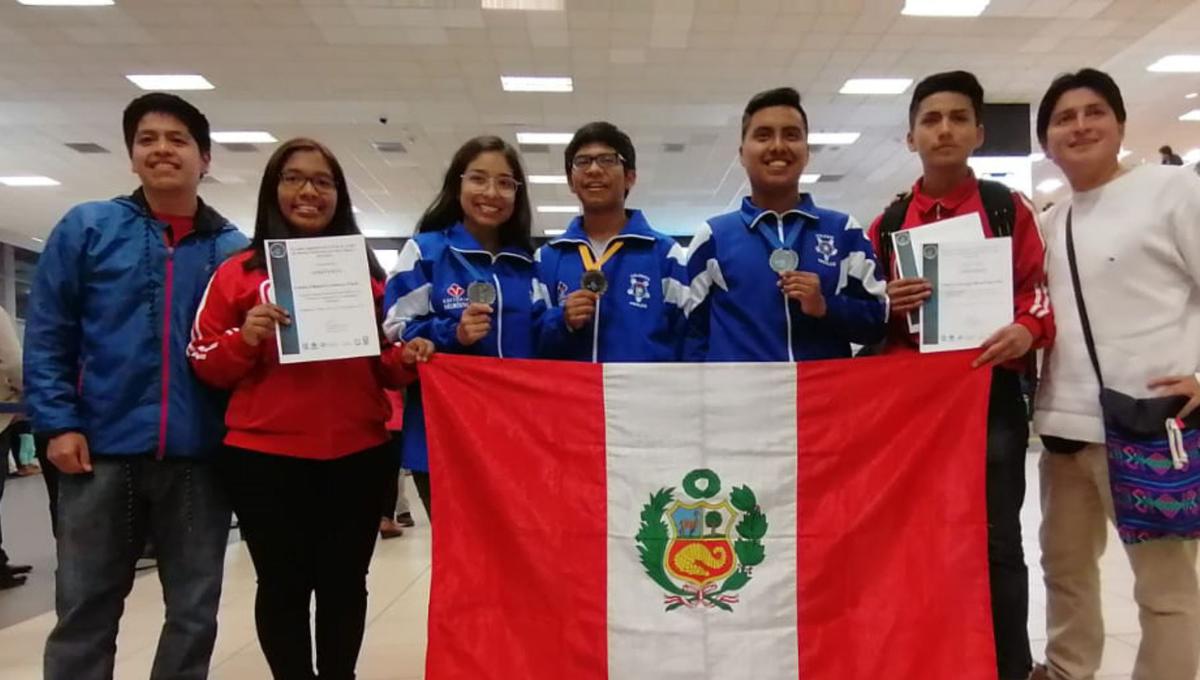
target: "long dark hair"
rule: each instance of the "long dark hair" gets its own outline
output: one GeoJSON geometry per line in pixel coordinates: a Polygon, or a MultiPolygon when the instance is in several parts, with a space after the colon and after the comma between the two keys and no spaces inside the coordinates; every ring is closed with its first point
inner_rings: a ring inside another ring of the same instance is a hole
{"type": "Polygon", "coordinates": [[[532,252],[531,233],[532,214],[528,192],[528,185],[517,151],[500,137],[486,135],[473,138],[463,144],[455,154],[446,172],[441,190],[433,202],[418,221],[416,231],[420,233],[442,231],[465,219],[460,200],[463,175],[471,162],[480,155],[487,152],[501,152],[513,170],[514,178],[520,183],[515,197],[513,215],[498,229],[501,246],[517,247],[532,252]]]}
{"type": "MultiPolygon", "coordinates": [[[[283,169],[288,160],[295,152],[314,151],[322,155],[331,168],[337,191],[337,203],[330,223],[320,235],[324,236],[361,235],[354,216],[347,184],[343,170],[333,153],[324,145],[310,138],[294,138],[281,144],[268,161],[260,185],[254,234],[249,249],[253,253],[244,264],[246,271],[266,269],[265,258],[265,240],[297,238],[302,235],[286,220],[279,207],[278,188],[283,169]]],[[[384,280],[388,276],[368,246],[367,251],[368,265],[373,279],[384,280]]]]}

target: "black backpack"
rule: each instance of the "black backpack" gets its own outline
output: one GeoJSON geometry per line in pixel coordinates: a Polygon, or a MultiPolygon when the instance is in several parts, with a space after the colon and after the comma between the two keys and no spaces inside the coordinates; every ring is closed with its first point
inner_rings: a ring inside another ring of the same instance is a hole
{"type": "MultiPolygon", "coordinates": [[[[979,180],[978,184],[983,206],[988,218],[988,222],[995,237],[1007,237],[1013,234],[1016,217],[1016,208],[1011,189],[1001,183],[988,180],[979,180]]],[[[885,210],[881,218],[878,231],[880,248],[878,258],[881,270],[889,281],[892,276],[891,263],[894,252],[891,235],[902,228],[904,219],[912,199],[911,191],[898,196],[885,210]]]]}
{"type": "MultiPolygon", "coordinates": [[[[999,182],[980,179],[978,183],[983,206],[994,237],[1007,237],[1013,234],[1016,218],[1016,208],[1011,189],[999,182]]],[[[879,244],[878,262],[886,280],[892,280],[891,263],[894,251],[891,235],[900,230],[912,199],[912,192],[907,192],[898,196],[885,210],[881,217],[878,230],[879,244]]],[[[1029,399],[1036,389],[1037,378],[1035,369],[1028,367],[1023,376],[1025,380],[1023,391],[1029,399]]],[[[863,347],[855,356],[872,356],[881,353],[882,343],[863,347]]],[[[1032,365],[1033,357],[1032,351],[1026,360],[1032,365]]]]}

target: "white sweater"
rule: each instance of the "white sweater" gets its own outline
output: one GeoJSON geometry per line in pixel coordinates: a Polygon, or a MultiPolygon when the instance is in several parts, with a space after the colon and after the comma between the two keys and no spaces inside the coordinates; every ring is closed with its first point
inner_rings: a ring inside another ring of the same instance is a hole
{"type": "Polygon", "coordinates": [[[1080,279],[1106,386],[1137,397],[1156,396],[1146,386],[1153,377],[1194,374],[1200,364],[1200,176],[1175,166],[1141,165],[1094,190],[1074,194],[1070,200],[1056,206],[1041,219],[1047,251],[1049,287],[1058,336],[1046,359],[1035,409],[1034,426],[1037,433],[1084,441],[1104,442],[1104,432],[1098,396],[1100,387],[1089,359],[1072,286],[1065,239],[1068,208],[1073,208],[1073,233],[1080,279]]]}

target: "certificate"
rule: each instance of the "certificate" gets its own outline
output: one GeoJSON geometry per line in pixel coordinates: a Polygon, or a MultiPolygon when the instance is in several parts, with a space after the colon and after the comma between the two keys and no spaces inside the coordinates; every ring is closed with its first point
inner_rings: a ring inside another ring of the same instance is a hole
{"type": "Polygon", "coordinates": [[[291,324],[279,326],[276,334],[280,363],[285,364],[380,355],[379,330],[368,264],[365,238],[360,235],[316,237],[266,241],[268,271],[274,301],[291,315],[291,324]]]}
{"type": "MultiPolygon", "coordinates": [[[[926,244],[973,241],[981,241],[985,239],[983,224],[978,213],[971,213],[892,233],[893,244],[897,259],[897,266],[901,278],[919,278],[923,276],[921,259],[917,256],[926,244]]],[[[909,332],[918,333],[919,310],[915,310],[909,313],[909,332]]]]}
{"type": "Polygon", "coordinates": [[[986,240],[923,244],[921,255],[923,276],[932,284],[933,294],[921,308],[920,331],[920,351],[924,353],[959,350],[976,348],[997,331],[1013,322],[1012,238],[994,238],[986,240]]]}

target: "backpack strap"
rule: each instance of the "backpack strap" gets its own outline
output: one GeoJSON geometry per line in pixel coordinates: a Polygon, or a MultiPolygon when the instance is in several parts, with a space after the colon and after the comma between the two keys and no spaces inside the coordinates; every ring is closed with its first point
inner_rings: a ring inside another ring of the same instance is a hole
{"type": "Polygon", "coordinates": [[[891,264],[894,254],[894,250],[891,235],[901,230],[908,209],[913,197],[910,191],[897,196],[882,214],[878,228],[879,248],[878,258],[880,267],[887,281],[893,277],[891,264]]]}
{"type": "Polygon", "coordinates": [[[995,237],[1008,237],[1013,235],[1016,219],[1016,208],[1011,189],[1002,183],[981,179],[978,183],[982,204],[987,215],[990,227],[995,237]]]}

